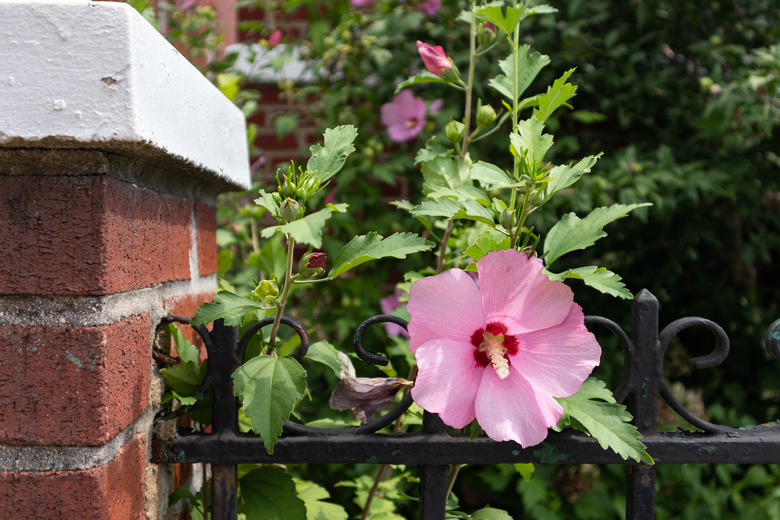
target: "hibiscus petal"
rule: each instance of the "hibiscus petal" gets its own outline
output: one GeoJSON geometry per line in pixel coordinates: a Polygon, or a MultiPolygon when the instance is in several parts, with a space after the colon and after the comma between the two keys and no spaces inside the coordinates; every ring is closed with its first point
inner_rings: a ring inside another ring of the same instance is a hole
{"type": "Polygon", "coordinates": [[[424,410],[438,414],[445,423],[456,428],[462,428],[475,419],[474,401],[485,369],[474,362],[474,348],[470,343],[443,338],[436,340],[432,340],[419,347],[415,354],[418,366],[418,373],[412,391],[413,400],[424,410]]]}
{"type": "Polygon", "coordinates": [[[405,142],[415,138],[422,129],[417,127],[410,128],[403,124],[396,124],[387,127],[389,137],[396,142],[405,142]]]}
{"type": "Polygon", "coordinates": [[[544,329],[558,324],[566,318],[573,299],[573,294],[570,288],[561,282],[552,282],[542,271],[543,264],[540,259],[528,256],[515,250],[503,250],[490,253],[478,261],[479,278],[485,315],[488,322],[498,321],[503,322],[509,327],[508,332],[513,335],[544,329]]]}
{"type": "Polygon", "coordinates": [[[410,349],[414,354],[419,346],[433,339],[446,338],[469,343],[472,335],[475,331],[486,326],[484,318],[479,290],[473,280],[461,269],[452,269],[439,275],[418,280],[412,284],[407,309],[411,316],[408,328],[410,336],[410,349]]]}
{"type": "Polygon", "coordinates": [[[500,379],[494,370],[485,368],[476,398],[475,410],[478,423],[490,438],[497,441],[515,441],[525,448],[541,443],[547,436],[549,427],[554,426],[563,414],[563,409],[559,403],[549,396],[537,394],[531,384],[515,371],[510,371],[510,375],[505,379],[500,379]]]}
{"type": "Polygon", "coordinates": [[[544,393],[557,397],[567,397],[579,391],[583,382],[590,374],[595,366],[599,364],[601,349],[593,334],[586,329],[582,310],[576,303],[572,303],[569,314],[563,322],[556,326],[546,329],[516,336],[519,346],[517,353],[510,356],[512,368],[524,377],[538,393],[544,393]]]}
{"type": "Polygon", "coordinates": [[[383,125],[387,127],[394,125],[401,125],[405,124],[405,120],[399,109],[398,105],[393,102],[382,105],[380,112],[380,119],[383,125]]]}

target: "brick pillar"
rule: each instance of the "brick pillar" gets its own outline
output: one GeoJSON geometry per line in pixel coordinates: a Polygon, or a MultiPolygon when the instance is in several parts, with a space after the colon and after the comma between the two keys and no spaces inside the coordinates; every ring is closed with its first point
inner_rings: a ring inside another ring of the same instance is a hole
{"type": "Polygon", "coordinates": [[[170,469],[148,463],[152,422],[162,388],[151,353],[155,327],[168,312],[190,314],[216,291],[216,197],[219,192],[249,187],[245,122],[241,112],[176,52],[142,17],[125,4],[76,0],[34,0],[0,4],[0,160],[0,387],[0,517],[11,519],[166,519],[170,469]]]}

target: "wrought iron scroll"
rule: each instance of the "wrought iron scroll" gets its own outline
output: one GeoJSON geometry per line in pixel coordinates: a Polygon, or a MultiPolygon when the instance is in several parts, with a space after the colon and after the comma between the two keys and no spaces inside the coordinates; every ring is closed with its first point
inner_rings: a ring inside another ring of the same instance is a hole
{"type": "MultiPolygon", "coordinates": [[[[445,516],[448,465],[532,462],[568,464],[593,463],[614,463],[627,465],[627,518],[650,520],[654,517],[655,467],[624,460],[601,448],[596,440],[571,430],[550,434],[542,447],[558,455],[553,463],[538,446],[524,449],[512,442],[495,442],[486,438],[468,440],[465,436],[451,435],[437,415],[425,413],[420,431],[404,433],[379,433],[399,418],[413,402],[408,393],[392,409],[363,425],[343,428],[318,428],[288,421],[272,456],[266,452],[258,436],[238,432],[238,401],[232,391],[232,373],[242,362],[251,338],[273,321],[269,318],[252,325],[239,339],[238,327],[227,327],[220,321],[215,322],[211,331],[202,325],[191,326],[202,339],[209,357],[209,368],[197,396],[213,391],[212,433],[181,431],[172,442],[155,441],[158,462],[211,462],[213,477],[213,520],[236,520],[236,465],[245,462],[298,463],[346,463],[369,462],[420,466],[420,519],[443,520],[445,516]]],[[[710,353],[689,360],[694,369],[705,369],[720,365],[729,353],[729,339],[721,326],[702,318],[684,318],[673,322],[659,332],[657,298],[644,289],[635,296],[630,335],[614,322],[603,317],[587,316],[584,321],[589,328],[603,328],[616,336],[625,356],[621,380],[614,392],[616,400],[627,405],[650,453],[657,463],[780,463],[780,423],[740,429],[711,423],[695,415],[675,398],[664,375],[664,358],[671,341],[681,331],[694,327],[704,327],[714,335],[714,345],[710,353]],[[659,432],[657,422],[659,396],[680,415],[700,432],[659,432]]],[[[386,355],[369,351],[363,344],[364,333],[372,326],[384,323],[394,323],[406,328],[406,321],[393,315],[380,315],[369,319],[359,326],[353,338],[355,353],[368,365],[387,365],[386,355]]],[[[309,341],[305,326],[286,316],[281,323],[291,328],[300,336],[301,346],[292,356],[301,362],[307,352],[309,341]]],[[[780,360],[780,319],[769,327],[764,339],[766,348],[773,357],[780,360]]],[[[163,321],[189,324],[190,320],[184,317],[170,317],[163,321]]]]}

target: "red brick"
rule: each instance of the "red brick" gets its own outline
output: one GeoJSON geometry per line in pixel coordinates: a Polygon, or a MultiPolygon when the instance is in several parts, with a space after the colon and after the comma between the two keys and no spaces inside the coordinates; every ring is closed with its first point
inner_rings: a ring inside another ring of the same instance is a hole
{"type": "Polygon", "coordinates": [[[194,208],[197,236],[198,269],[201,276],[216,273],[218,269],[216,233],[217,226],[216,219],[216,208],[201,202],[195,201],[194,208]]]}
{"type": "Polygon", "coordinates": [[[107,294],[151,286],[164,281],[190,279],[189,255],[192,205],[190,201],[150,191],[131,184],[103,177],[0,176],[0,243],[4,243],[4,255],[9,260],[0,264],[0,294],[107,294]]]}
{"type": "Polygon", "coordinates": [[[144,470],[146,463],[146,444],[143,435],[137,435],[128,441],[113,460],[99,467],[78,471],[0,472],[0,494],[3,498],[2,518],[18,520],[60,519],[64,520],[144,520],[144,470]]]}
{"type": "Polygon", "coordinates": [[[128,426],[147,409],[150,389],[150,317],[146,315],[132,317],[110,325],[98,327],[0,327],[0,443],[30,445],[61,445],[94,446],[103,445],[128,426]]]}

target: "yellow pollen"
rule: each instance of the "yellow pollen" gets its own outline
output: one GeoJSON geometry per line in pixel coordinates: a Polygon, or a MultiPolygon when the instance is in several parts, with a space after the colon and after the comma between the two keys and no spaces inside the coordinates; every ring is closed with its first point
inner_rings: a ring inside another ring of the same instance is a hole
{"type": "Polygon", "coordinates": [[[503,345],[504,338],[502,334],[495,335],[485,332],[483,337],[483,341],[478,350],[484,351],[491,362],[493,368],[496,372],[500,379],[505,379],[509,374],[509,362],[505,355],[506,350],[503,345]]]}

